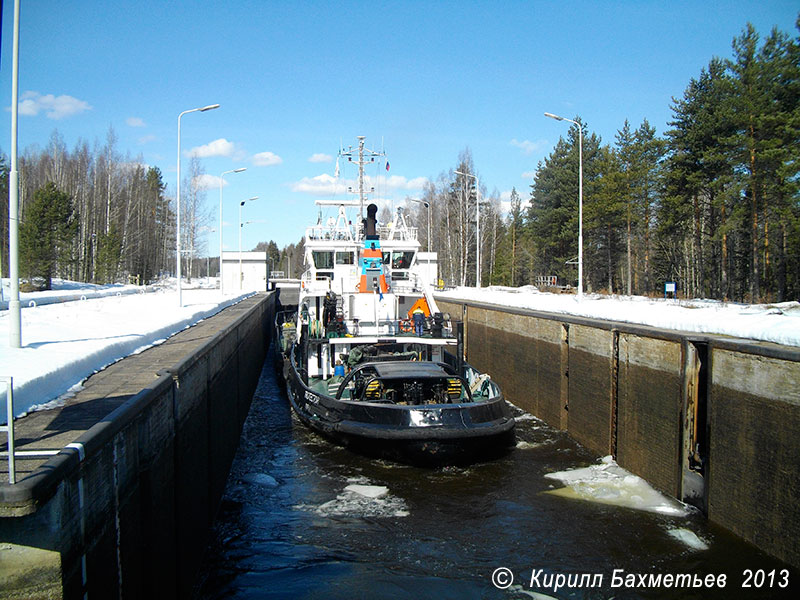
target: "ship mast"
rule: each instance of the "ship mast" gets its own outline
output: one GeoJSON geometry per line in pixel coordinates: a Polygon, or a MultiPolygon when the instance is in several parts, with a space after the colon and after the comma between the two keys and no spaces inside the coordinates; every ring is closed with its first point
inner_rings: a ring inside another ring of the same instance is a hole
{"type": "MultiPolygon", "coordinates": [[[[363,220],[364,216],[364,208],[367,193],[374,192],[374,186],[368,190],[365,189],[364,175],[364,165],[375,162],[376,157],[386,156],[383,151],[379,152],[365,148],[365,136],[357,136],[359,143],[357,151],[357,159],[353,161],[354,151],[352,145],[347,152],[340,150],[339,156],[348,158],[348,161],[357,164],[359,169],[358,182],[358,192],[360,208],[359,215],[359,220],[363,220]]],[[[353,192],[351,187],[347,190],[353,192]]]]}

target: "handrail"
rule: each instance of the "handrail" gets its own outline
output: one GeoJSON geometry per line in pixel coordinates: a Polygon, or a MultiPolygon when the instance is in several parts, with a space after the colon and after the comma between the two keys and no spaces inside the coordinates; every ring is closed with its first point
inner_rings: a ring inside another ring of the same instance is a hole
{"type": "Polygon", "coordinates": [[[8,455],[9,471],[8,475],[10,484],[16,484],[15,469],[14,433],[13,386],[13,377],[9,376],[0,376],[0,382],[6,382],[7,425],[0,426],[0,430],[6,431],[7,435],[8,455]]]}
{"type": "Polygon", "coordinates": [[[5,382],[7,390],[6,396],[7,412],[7,425],[0,425],[0,431],[7,431],[7,444],[8,448],[7,452],[0,452],[0,456],[7,455],[9,467],[8,474],[9,480],[9,484],[16,484],[16,480],[15,461],[16,457],[41,457],[52,456],[59,453],[61,450],[16,451],[15,447],[14,430],[13,386],[13,377],[0,375],[0,383],[5,382]]]}

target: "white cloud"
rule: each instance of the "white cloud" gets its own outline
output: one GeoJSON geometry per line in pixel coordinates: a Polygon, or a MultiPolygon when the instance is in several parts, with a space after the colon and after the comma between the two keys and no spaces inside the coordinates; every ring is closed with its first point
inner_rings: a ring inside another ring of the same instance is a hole
{"type": "Polygon", "coordinates": [[[146,125],[142,118],[136,117],[130,117],[126,120],[126,124],[131,127],[135,127],[139,128],[147,126],[146,125]]]}
{"type": "MultiPolygon", "coordinates": [[[[508,190],[501,193],[500,198],[500,208],[502,215],[507,216],[511,210],[511,190],[508,190]]],[[[524,212],[530,205],[530,196],[526,196],[518,190],[517,191],[520,196],[521,204],[521,208],[524,212]]]]}
{"type": "Polygon", "coordinates": [[[19,113],[26,116],[37,116],[40,112],[44,111],[47,118],[57,120],[77,114],[92,109],[92,106],[85,101],[67,95],[55,96],[51,94],[43,95],[35,91],[27,91],[22,94],[18,107],[19,113]]]}
{"type": "Polygon", "coordinates": [[[188,153],[189,156],[195,156],[199,158],[206,158],[218,156],[232,156],[236,150],[235,144],[223,138],[221,138],[204,145],[192,148],[188,153]]]}
{"type": "Polygon", "coordinates": [[[223,186],[227,185],[226,181],[218,176],[206,174],[203,174],[194,178],[193,182],[196,187],[201,190],[219,189],[221,181],[223,186]]]}
{"type": "Polygon", "coordinates": [[[529,155],[536,151],[539,151],[543,149],[547,146],[547,140],[539,140],[535,142],[531,142],[530,140],[519,141],[516,139],[512,139],[510,144],[519,148],[527,155],[529,155]]]}
{"type": "Polygon", "coordinates": [[[308,162],[315,163],[329,163],[333,161],[333,157],[331,155],[323,153],[316,153],[309,157],[308,162]]]}
{"type": "Polygon", "coordinates": [[[154,141],[158,138],[154,135],[150,134],[143,136],[138,139],[138,144],[143,145],[150,142],[154,141]]]}
{"type": "Polygon", "coordinates": [[[257,153],[252,157],[252,161],[255,166],[271,166],[281,164],[284,160],[279,156],[271,152],[267,151],[265,152],[257,153]]]}
{"type": "MultiPolygon", "coordinates": [[[[290,189],[295,192],[306,193],[321,196],[332,195],[338,193],[344,193],[349,188],[356,189],[358,184],[355,179],[350,180],[346,179],[336,178],[328,174],[322,174],[311,178],[307,177],[299,181],[290,184],[290,189]]],[[[375,177],[365,176],[365,185],[367,189],[374,188],[377,192],[390,193],[396,191],[422,190],[428,181],[426,177],[419,177],[408,180],[403,176],[394,175],[387,177],[381,176],[375,177]]]]}
{"type": "MultiPolygon", "coordinates": [[[[392,176],[387,180],[386,185],[391,189],[414,190],[422,190],[428,182],[427,177],[419,177],[408,180],[404,177],[400,176],[392,176]]],[[[379,177],[379,183],[381,178],[379,177]]]]}
{"type": "Polygon", "coordinates": [[[534,179],[536,176],[536,171],[526,171],[521,174],[521,177],[525,179],[534,179]]]}
{"type": "Polygon", "coordinates": [[[322,174],[311,178],[306,177],[297,182],[291,183],[289,188],[294,192],[305,193],[322,196],[345,192],[348,184],[343,180],[338,179],[328,174],[322,174]]]}

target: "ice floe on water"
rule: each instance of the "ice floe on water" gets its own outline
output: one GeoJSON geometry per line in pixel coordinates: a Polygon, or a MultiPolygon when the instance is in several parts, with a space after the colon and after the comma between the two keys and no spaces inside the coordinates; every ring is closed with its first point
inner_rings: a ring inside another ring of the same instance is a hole
{"type": "Polygon", "coordinates": [[[275,487],[279,484],[276,479],[270,475],[265,473],[248,473],[242,477],[242,480],[249,483],[269,487],[275,487]]]}
{"type": "Polygon", "coordinates": [[[368,498],[378,498],[387,494],[388,492],[388,487],[384,486],[367,485],[359,484],[351,484],[345,487],[345,491],[350,491],[368,498]]]}
{"type": "Polygon", "coordinates": [[[508,591],[516,594],[520,594],[534,599],[535,600],[559,600],[556,597],[541,593],[530,590],[525,589],[522,585],[514,584],[509,587],[508,591]]]}
{"type": "Polygon", "coordinates": [[[601,459],[601,463],[587,467],[546,474],[546,478],[561,481],[566,487],[548,491],[548,494],[626,507],[673,516],[686,516],[690,509],[685,505],[660,493],[644,480],[620,467],[609,455],[601,459]]]}
{"type": "Polygon", "coordinates": [[[363,478],[349,479],[348,483],[335,499],[326,502],[317,506],[307,505],[302,505],[297,508],[310,511],[324,517],[405,517],[409,515],[408,507],[404,500],[390,494],[388,487],[365,482],[363,478]]]}
{"type": "Polygon", "coordinates": [[[533,421],[540,421],[540,419],[529,413],[521,413],[523,414],[516,415],[514,418],[516,422],[533,421]]]}
{"type": "Polygon", "coordinates": [[[703,551],[709,548],[708,544],[701,538],[693,532],[684,528],[674,528],[667,531],[668,534],[685,545],[694,550],[703,551]]]}
{"type": "Polygon", "coordinates": [[[520,450],[525,450],[532,449],[548,445],[551,443],[549,440],[544,442],[531,442],[520,440],[516,442],[516,448],[520,450]]]}

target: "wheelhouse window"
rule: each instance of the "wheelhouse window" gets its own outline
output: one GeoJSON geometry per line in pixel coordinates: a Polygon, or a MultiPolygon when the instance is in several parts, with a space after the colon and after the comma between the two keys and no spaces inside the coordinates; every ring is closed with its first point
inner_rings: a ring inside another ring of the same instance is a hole
{"type": "Polygon", "coordinates": [[[339,251],[335,253],[336,265],[355,265],[355,256],[353,252],[345,251],[339,251]]]}
{"type": "Polygon", "coordinates": [[[414,255],[414,251],[397,251],[392,253],[392,259],[391,265],[393,269],[409,269],[413,261],[414,255]]]}
{"type": "Polygon", "coordinates": [[[313,251],[312,256],[316,269],[333,269],[334,265],[334,251],[313,251]]]}

